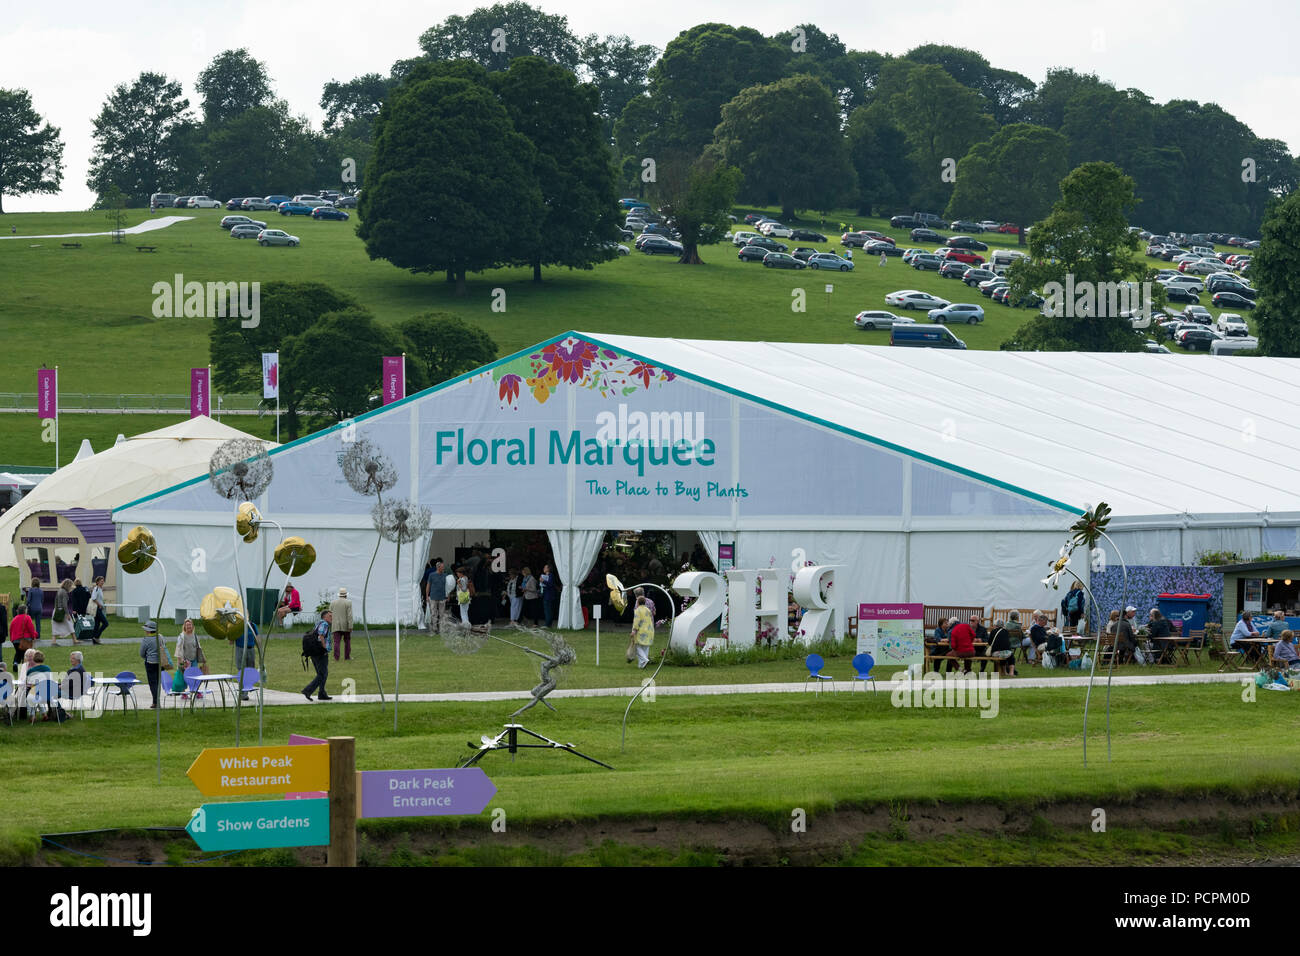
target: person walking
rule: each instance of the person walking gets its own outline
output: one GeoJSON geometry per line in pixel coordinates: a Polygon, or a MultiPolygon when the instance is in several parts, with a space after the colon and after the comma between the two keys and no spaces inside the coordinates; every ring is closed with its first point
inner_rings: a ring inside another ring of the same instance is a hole
{"type": "Polygon", "coordinates": [[[1078,623],[1084,612],[1085,593],[1081,582],[1075,581],[1061,603],[1061,608],[1064,619],[1068,622],[1068,626],[1077,628],[1078,623]]]}
{"type": "Polygon", "coordinates": [[[51,621],[51,646],[57,646],[59,637],[69,637],[75,634],[73,617],[70,606],[70,596],[73,589],[73,583],[71,579],[64,579],[55,593],[55,601],[51,621]]]}
{"type": "Polygon", "coordinates": [[[331,622],[333,633],[333,653],[335,662],[340,659],[340,649],[344,652],[343,660],[350,661],[350,648],[351,632],[353,628],[352,603],[348,596],[347,587],[339,587],[338,596],[330,605],[331,622]]]}
{"type": "Polygon", "coordinates": [[[143,634],[139,648],[139,655],[144,661],[147,679],[152,698],[150,709],[157,709],[160,675],[164,667],[170,668],[170,658],[158,632],[158,626],[154,620],[148,620],[143,625],[143,634]],[[162,663],[165,658],[166,664],[162,663]]]}
{"type": "Polygon", "coordinates": [[[533,576],[529,567],[523,567],[522,572],[523,580],[522,584],[524,605],[523,610],[524,615],[533,619],[534,626],[540,626],[540,620],[541,612],[537,579],[533,576]]]}
{"type": "Polygon", "coordinates": [[[518,624],[523,604],[522,589],[522,577],[515,568],[510,568],[507,575],[506,594],[509,607],[509,619],[512,624],[518,624]]]}
{"type": "Polygon", "coordinates": [[[473,594],[472,586],[466,570],[463,566],[456,569],[456,598],[462,625],[470,626],[469,612],[473,594]]]}
{"type": "Polygon", "coordinates": [[[446,604],[447,592],[445,566],[441,557],[434,560],[434,571],[426,577],[426,598],[428,615],[427,626],[431,633],[440,634],[443,623],[446,616],[446,604]]]}
{"type": "Polygon", "coordinates": [[[540,580],[544,611],[545,628],[551,628],[553,624],[558,622],[558,609],[560,598],[560,588],[557,575],[550,568],[550,564],[543,565],[543,570],[540,580]]]}
{"type": "Polygon", "coordinates": [[[309,645],[313,653],[309,655],[316,676],[302,691],[308,701],[313,700],[313,692],[319,691],[318,699],[323,701],[332,699],[326,692],[325,687],[328,676],[328,671],[332,613],[325,610],[313,633],[314,641],[305,642],[304,651],[309,645]]]}
{"type": "Polygon", "coordinates": [[[101,643],[101,636],[109,625],[104,607],[103,585],[106,579],[102,576],[98,576],[93,581],[87,613],[93,615],[95,623],[91,642],[97,645],[101,643]]]}
{"type": "Polygon", "coordinates": [[[880,256],[879,265],[883,267],[887,266],[888,258],[886,253],[882,252],[880,256]]]}
{"type": "Polygon", "coordinates": [[[27,589],[24,595],[24,600],[28,613],[32,619],[36,633],[36,639],[40,640],[41,622],[44,606],[44,596],[40,578],[33,577],[31,587],[27,589]]]}
{"type": "Polygon", "coordinates": [[[636,647],[636,656],[638,669],[643,669],[649,664],[649,649],[653,644],[655,636],[654,620],[645,596],[638,598],[633,620],[632,637],[636,647]]]}

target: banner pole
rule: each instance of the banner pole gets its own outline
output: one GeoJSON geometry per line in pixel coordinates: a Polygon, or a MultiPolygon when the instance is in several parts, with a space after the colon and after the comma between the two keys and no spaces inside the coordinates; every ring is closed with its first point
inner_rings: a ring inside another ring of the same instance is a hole
{"type": "Polygon", "coordinates": [[[58,399],[58,365],[54,366],[55,416],[55,437],[56,453],[55,470],[57,471],[59,467],[59,415],[60,409],[58,399]]]}

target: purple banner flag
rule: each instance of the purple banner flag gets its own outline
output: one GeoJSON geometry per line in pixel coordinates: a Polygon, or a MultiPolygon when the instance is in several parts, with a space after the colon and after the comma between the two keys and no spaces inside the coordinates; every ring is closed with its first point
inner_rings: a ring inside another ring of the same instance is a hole
{"type": "Polygon", "coordinates": [[[383,383],[382,387],[383,403],[385,405],[401,400],[405,397],[405,387],[404,356],[384,356],[383,361],[383,383]]]}
{"type": "Polygon", "coordinates": [[[37,391],[38,403],[38,417],[43,420],[57,418],[58,412],[58,400],[57,369],[39,369],[38,374],[37,391]]]}
{"type": "Polygon", "coordinates": [[[190,418],[210,415],[210,369],[204,368],[191,368],[190,418]]]}

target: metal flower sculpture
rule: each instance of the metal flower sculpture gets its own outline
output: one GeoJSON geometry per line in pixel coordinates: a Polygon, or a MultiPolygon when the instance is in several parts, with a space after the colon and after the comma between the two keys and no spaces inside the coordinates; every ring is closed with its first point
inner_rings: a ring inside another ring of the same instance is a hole
{"type": "Polygon", "coordinates": [[[251,543],[257,539],[263,519],[257,507],[251,502],[246,501],[239,505],[236,514],[236,532],[245,543],[251,543]]]}
{"type": "MultiPolygon", "coordinates": [[[[374,494],[382,506],[384,492],[394,487],[398,480],[398,474],[389,456],[375,447],[371,441],[364,437],[358,437],[349,442],[340,463],[344,478],[350,487],[359,494],[367,496],[374,494]]],[[[377,540],[363,585],[361,621],[381,698],[381,710],[385,703],[385,698],[370,637],[367,608],[368,584],[383,537],[381,533],[377,540]]]]}
{"type": "MultiPolygon", "coordinates": [[[[1087,760],[1087,726],[1091,693],[1094,681],[1097,659],[1100,655],[1100,642],[1104,624],[1101,610],[1088,584],[1068,567],[1075,548],[1086,547],[1090,559],[1100,539],[1105,539],[1114,550],[1123,574],[1122,606],[1127,606],[1127,566],[1114,542],[1105,532],[1111,517],[1111,508],[1101,501],[1095,508],[1088,508],[1069,529],[1070,537],[1060,550],[1059,556],[1050,566],[1050,573],[1042,582],[1045,587],[1058,588],[1058,582],[1063,575],[1068,575],[1080,584],[1087,594],[1090,606],[1097,619],[1091,669],[1085,700],[1083,731],[1083,754],[1085,768],[1087,760]]],[[[1106,711],[1107,757],[1111,760],[1110,692],[1116,653],[1112,649],[1107,677],[1106,711]]]]}
{"type": "Polygon", "coordinates": [[[616,576],[612,574],[607,574],[606,579],[606,584],[610,589],[610,604],[621,614],[627,607],[626,595],[626,590],[616,576]]]}
{"type": "MultiPolygon", "coordinates": [[[[219,445],[209,460],[209,480],[216,493],[223,498],[236,501],[236,520],[231,528],[236,537],[234,559],[237,594],[242,595],[243,589],[238,557],[238,538],[247,539],[250,529],[256,538],[256,531],[248,514],[250,527],[241,532],[239,517],[244,505],[263,494],[272,480],[273,468],[265,443],[255,439],[231,439],[219,445]]],[[[240,705],[243,695],[239,694],[235,701],[236,746],[239,742],[240,726],[240,705]]],[[[245,633],[251,623],[244,615],[245,633]]],[[[264,652],[259,642],[259,654],[264,652]]],[[[232,645],[232,652],[237,656],[237,651],[232,645]]],[[[262,673],[266,673],[263,660],[262,673]]]]}
{"type": "Polygon", "coordinates": [[[241,599],[236,590],[226,587],[217,587],[202,599],[200,610],[201,623],[206,633],[210,636],[221,640],[234,641],[243,633],[245,625],[245,617],[241,599]]]}
{"type": "Polygon", "coordinates": [[[386,503],[380,502],[372,510],[371,514],[374,525],[381,538],[395,543],[395,647],[396,661],[395,674],[394,731],[398,729],[398,706],[400,702],[400,611],[399,602],[400,588],[396,585],[400,578],[400,556],[402,544],[416,541],[428,530],[431,520],[431,511],[402,499],[386,503]]]}
{"type": "Polygon", "coordinates": [[[316,559],[316,553],[314,547],[299,536],[291,536],[284,539],[276,548],[274,554],[274,563],[281,570],[285,572],[288,577],[304,574],[310,569],[316,559]]]}

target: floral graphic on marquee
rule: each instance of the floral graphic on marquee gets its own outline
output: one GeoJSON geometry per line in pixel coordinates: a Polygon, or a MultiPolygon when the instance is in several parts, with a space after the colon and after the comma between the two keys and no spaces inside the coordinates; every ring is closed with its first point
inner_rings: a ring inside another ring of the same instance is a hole
{"type": "Polygon", "coordinates": [[[521,397],[531,394],[538,404],[544,404],[565,385],[596,391],[603,397],[619,398],[674,381],[676,377],[673,372],[627,356],[577,337],[570,336],[558,342],[549,344],[537,352],[496,367],[489,373],[495,382],[502,407],[517,408],[521,397]]]}

